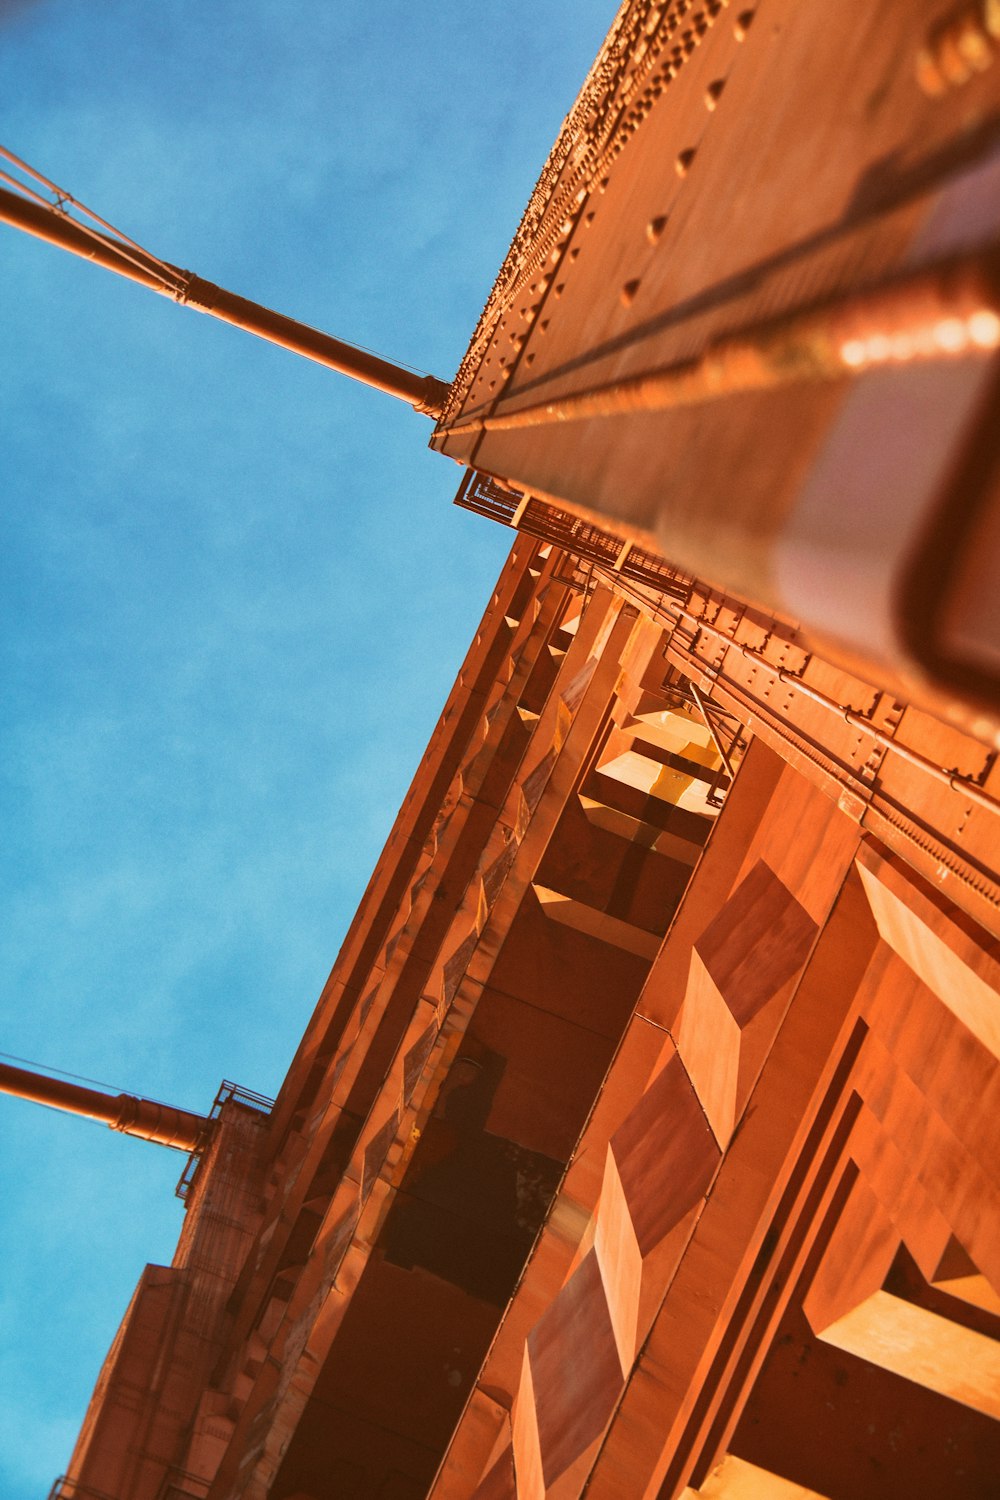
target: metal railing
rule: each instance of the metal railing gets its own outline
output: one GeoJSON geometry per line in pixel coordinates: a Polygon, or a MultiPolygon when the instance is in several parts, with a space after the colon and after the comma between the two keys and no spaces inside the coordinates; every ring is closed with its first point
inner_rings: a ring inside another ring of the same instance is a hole
{"type": "Polygon", "coordinates": [[[48,1494],[47,1500],[116,1500],[113,1496],[85,1485],[70,1476],[62,1475],[55,1480],[48,1494]]]}
{"type": "Polygon", "coordinates": [[[492,476],[471,468],[465,475],[455,498],[456,505],[555,545],[578,558],[599,565],[617,578],[655,590],[658,595],[687,602],[692,584],[661,556],[647,547],[627,541],[614,533],[558,507],[505,485],[492,476]]]}
{"type": "Polygon", "coordinates": [[[520,492],[503,486],[497,480],[475,469],[467,469],[454,502],[461,507],[506,525],[510,525],[523,497],[520,492]]]}
{"type": "Polygon", "coordinates": [[[211,1481],[175,1467],[166,1474],[157,1493],[156,1500],[205,1500],[211,1481]]]}
{"type": "MultiPolygon", "coordinates": [[[[224,1105],[232,1101],[264,1115],[269,1114],[275,1102],[272,1098],[248,1089],[229,1080],[222,1080],[208,1117],[211,1121],[218,1118],[224,1105]]],[[[175,1189],[176,1196],[186,1203],[191,1193],[202,1158],[202,1152],[196,1151],[191,1153],[175,1189]]]]}

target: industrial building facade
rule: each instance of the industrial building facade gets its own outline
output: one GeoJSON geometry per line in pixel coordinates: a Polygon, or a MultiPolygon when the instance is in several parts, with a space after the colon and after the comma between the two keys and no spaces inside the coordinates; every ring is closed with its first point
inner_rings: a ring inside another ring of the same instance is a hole
{"type": "Polygon", "coordinates": [[[229,1089],[186,1181],[187,1219],[174,1265],[147,1269],[102,1374],[59,1500],[676,1500],[680,1497],[991,1497],[1000,1473],[1000,832],[996,660],[999,155],[995,5],[822,5],[630,0],[624,6],[549,161],[439,421],[432,444],[468,467],[458,502],[512,528],[512,551],[274,1108],[229,1089]]]}
{"type": "Polygon", "coordinates": [[[981,873],[997,838],[990,751],[802,649],[792,631],[674,575],[660,592],[520,533],[273,1112],[232,1095],[188,1192],[188,1221],[173,1268],[149,1268],[111,1352],[61,1496],[123,1500],[339,1500],[344,1497],[742,1494],[751,1474],[757,1495],[988,1495],[998,1467],[997,1058],[996,888],[981,873]]]}

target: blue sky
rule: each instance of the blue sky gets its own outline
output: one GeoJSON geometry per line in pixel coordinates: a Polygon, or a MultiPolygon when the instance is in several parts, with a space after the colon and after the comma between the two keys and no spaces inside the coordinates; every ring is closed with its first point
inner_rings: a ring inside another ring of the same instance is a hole
{"type": "MultiPolygon", "coordinates": [[[[505,533],[450,506],[461,471],[425,448],[431,425],[404,406],[0,227],[0,670],[4,1008],[0,1050],[203,1111],[224,1075],[267,1093],[276,1092],[508,548],[505,533]]],[[[340,0],[284,5],[254,0],[139,5],[121,0],[0,0],[0,141],[161,257],[308,322],[448,378],[455,369],[551,141],[617,8],[610,0],[508,0],[504,7],[340,0]]],[[[38,1500],[65,1465],[95,1375],[144,1262],[169,1260],[183,1216],[172,1191],[184,1158],[34,1106],[0,1098],[4,1208],[0,1241],[0,1493],[8,1500],[38,1500]]]]}

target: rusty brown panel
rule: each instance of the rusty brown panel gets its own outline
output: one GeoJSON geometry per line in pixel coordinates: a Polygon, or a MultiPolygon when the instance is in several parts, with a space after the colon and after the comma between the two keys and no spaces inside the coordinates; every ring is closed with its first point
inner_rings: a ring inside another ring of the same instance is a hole
{"type": "Polygon", "coordinates": [[[403,1100],[404,1106],[409,1103],[415,1087],[435,1043],[439,1029],[436,1021],[429,1025],[414,1045],[405,1053],[403,1061],[403,1100]]]}
{"type": "Polygon", "coordinates": [[[395,916],[400,896],[413,876],[442,804],[480,714],[482,698],[495,679],[509,640],[509,630],[502,621],[526,575],[526,561],[537,549],[519,538],[502,569],[494,593],[442,711],[441,716],[350,927],[336,965],[317,1004],[273,1112],[275,1153],[295,1112],[302,1108],[299,1094],[316,1054],[329,1058],[341,1041],[343,1030],[395,916]]]}
{"type": "Polygon", "coordinates": [[[88,1412],[68,1469],[78,1484],[104,1494],[124,1490],[142,1500],[152,1500],[167,1468],[165,1459],[144,1468],[137,1451],[151,1421],[162,1453],[171,1454],[193,1410],[194,1396],[186,1403],[187,1409],[157,1411],[154,1403],[172,1372],[161,1356],[165,1347],[173,1353],[189,1293],[187,1279],[180,1271],[160,1266],[145,1267],[124,1319],[119,1336],[109,1353],[102,1371],[103,1401],[88,1412]],[[146,1402],[136,1402],[133,1392],[149,1392],[146,1402]]]}
{"type": "Polygon", "coordinates": [[[898,724],[893,733],[893,738],[896,743],[917,751],[935,763],[950,770],[957,776],[984,783],[995,757],[987,748],[954,726],[947,724],[912,705],[906,705],[900,714],[898,724]]]}
{"type": "Polygon", "coordinates": [[[744,1121],[732,1139],[691,1242],[652,1325],[590,1481],[590,1493],[605,1497],[624,1481],[637,1493],[656,1493],[655,1485],[670,1476],[669,1495],[681,1491],[695,1456],[716,1415],[741,1402],[742,1360],[751,1360],[762,1335],[754,1324],[771,1319],[784,1294],[780,1257],[800,1253],[801,1203],[825,1192],[832,1168],[840,1162],[842,1115],[850,1099],[850,1074],[858,1051],[851,1018],[854,993],[878,939],[859,880],[844,885],[775,1042],[744,1121]]]}
{"type": "Polygon", "coordinates": [[[1000,1162],[1000,1072],[985,1050],[971,1044],[967,1033],[901,964],[893,964],[893,990],[876,1017],[879,1032],[899,1063],[916,1082],[932,1106],[940,1112],[968,1154],[969,1161],[1000,1162]],[[913,1015],[912,1029],[907,1028],[908,1013],[913,1015]],[[956,1078],[963,1080],[960,1090],[955,1087],[956,1078]]]}
{"type": "MultiPolygon", "coordinates": [[[[590,823],[584,814],[578,798],[570,800],[537,875],[539,883],[654,933],[664,933],[687,884],[691,868],[590,823]]],[[[708,774],[703,766],[697,767],[699,775],[708,774]]]]}
{"type": "Polygon", "coordinates": [[[483,893],[487,907],[492,907],[510,870],[517,852],[517,844],[512,840],[483,873],[483,893]]]}
{"type": "Polygon", "coordinates": [[[672,1058],[652,1082],[610,1141],[642,1255],[649,1253],[707,1192],[722,1155],[708,1128],[700,1102],[678,1057],[672,1058]]]}
{"type": "Polygon", "coordinates": [[[694,945],[741,1029],[751,1021],[762,1007],[803,965],[819,929],[787,888],[763,860],[759,859],[694,945]]]}
{"type": "Polygon", "coordinates": [[[512,1448],[507,1445],[475,1490],[472,1500],[517,1500],[517,1487],[512,1448]]]}
{"type": "Polygon", "coordinates": [[[548,919],[531,891],[524,898],[506,934],[490,976],[490,988],[521,1000],[527,1005],[567,1019],[610,1040],[618,1038],[649,968],[643,959],[548,919]]]}
{"type": "MultiPolygon", "coordinates": [[[[617,1026],[612,1036],[590,1030],[565,1015],[557,1015],[489,987],[483,991],[468,1035],[504,1057],[505,1063],[487,1119],[487,1128],[492,1134],[562,1163],[572,1152],[631,1009],[617,994],[605,1006],[605,1026],[610,1032],[609,1013],[616,1015],[617,1026]]],[[[573,990],[564,988],[560,1002],[572,1013],[573,990]]]]}
{"type": "Polygon", "coordinates": [[[837,1500],[883,1500],[888,1493],[936,1496],[990,1497],[1000,1465],[1000,1433],[992,1420],[816,1339],[798,1308],[792,1308],[785,1318],[731,1442],[731,1451],[789,1480],[837,1500]]]}
{"type": "Polygon", "coordinates": [[[363,1199],[367,1198],[373,1183],[381,1171],[385,1158],[398,1130],[399,1124],[398,1111],[393,1111],[365,1147],[361,1194],[363,1199]]]}
{"type": "MultiPolygon", "coordinates": [[[[961,784],[952,787],[920,774],[918,769],[889,752],[879,766],[874,791],[874,803],[890,820],[894,817],[915,830],[914,844],[923,838],[931,849],[936,843],[941,874],[936,876],[944,886],[952,883],[952,876],[943,872],[949,868],[993,909],[990,919],[974,914],[994,929],[1000,919],[1000,848],[998,841],[999,814],[963,792],[961,784]]],[[[928,863],[921,864],[921,873],[934,878],[935,873],[928,863]]]]}
{"type": "Polygon", "coordinates": [[[581,785],[582,793],[609,807],[616,808],[639,820],[671,833],[694,845],[703,845],[712,826],[700,813],[678,807],[651,793],[647,793],[604,774],[597,766],[581,785]]]}
{"type": "MultiPolygon", "coordinates": [[[[679,352],[705,341],[696,318],[733,323],[733,302],[741,297],[748,307],[737,322],[804,303],[832,286],[855,284],[878,252],[870,229],[864,243],[843,244],[844,227],[864,224],[876,207],[885,211],[977,148],[968,123],[983,124],[995,114],[996,80],[978,78],[964,97],[930,104],[904,65],[939,6],[898,0],[875,11],[856,3],[835,29],[799,7],[774,0],[760,8],[747,35],[737,41],[732,14],[718,13],[677,76],[660,75],[658,94],[641,124],[622,132],[622,149],[604,177],[591,169],[584,182],[591,201],[575,216],[564,270],[545,287],[545,307],[511,311],[511,321],[549,320],[534,366],[518,368],[505,394],[537,382],[538,363],[553,367],[599,359],[603,333],[610,353],[681,325],[671,347],[679,352]],[[827,258],[819,271],[801,262],[809,254],[827,258]],[[698,147],[679,173],[677,156],[698,147]],[[619,296],[626,284],[635,287],[630,301],[619,296]],[[756,139],[748,135],[746,121],[756,123],[756,139]],[[867,110],[849,108],[867,97],[867,110]],[[711,100],[711,84],[724,86],[711,100]]],[[[889,236],[874,269],[885,270],[904,249],[920,213],[909,210],[909,220],[889,236]]],[[[653,34],[651,49],[669,46],[669,14],[653,34]]]]}
{"type": "Polygon", "coordinates": [[[531,1368],[542,1465],[546,1484],[550,1486],[603,1430],[622,1386],[622,1373],[596,1255],[591,1251],[538,1321],[527,1342],[531,1368]]]}
{"type": "Polygon", "coordinates": [[[443,1445],[457,1417],[496,1323],[496,1310],[422,1270],[403,1270],[375,1259],[363,1276],[333,1347],[293,1435],[271,1492],[276,1498],[302,1490],[320,1500],[364,1500],[386,1493],[420,1497],[430,1483],[443,1445]]]}
{"type": "MultiPolygon", "coordinates": [[[[725,7],[664,8],[633,57],[630,104],[609,133],[607,112],[624,76],[616,63],[588,80],[589,116],[570,116],[569,166],[551,168],[501,277],[435,444],[520,486],[609,517],[632,533],[655,530],[670,561],[802,620],[814,632],[918,680],[928,674],[969,703],[987,702],[995,720],[1000,672],[995,620],[977,604],[999,593],[994,549],[975,544],[996,531],[995,481],[981,455],[995,449],[989,407],[991,333],[978,353],[872,368],[852,351],[836,378],[791,380],[781,390],[750,391],[709,369],[712,398],[686,408],[560,421],[533,428],[479,434],[459,425],[473,412],[498,417],[654,372],[679,370],[740,330],[767,330],[804,310],[824,308],[887,280],[995,247],[1000,227],[1000,71],[986,37],[958,85],[929,92],[916,60],[943,13],[935,0],[847,4],[832,27],[825,13],[784,0],[763,0],[746,24],[725,7]]],[[[996,320],[994,274],[987,269],[982,317],[996,320]]],[[[921,324],[924,291],[913,291],[913,337],[921,324]]],[[[861,345],[879,320],[874,311],[860,318],[861,345]]],[[[942,277],[939,321],[949,319],[950,293],[942,277]]],[[[628,25],[648,13],[638,2],[622,12],[628,25]]]]}
{"type": "Polygon", "coordinates": [[[761,822],[768,814],[776,788],[786,771],[782,759],[758,738],[752,742],[726,802],[725,815],[719,818],[666,942],[650,969],[637,1006],[638,1013],[673,1031],[683,1001],[688,969],[686,957],[679,962],[672,957],[679,947],[683,954],[707,926],[731,893],[734,877],[761,822]]]}
{"type": "MultiPolygon", "coordinates": [[[[516,328],[553,313],[547,337],[558,341],[564,304],[583,286],[595,298],[591,322],[616,315],[628,330],[653,278],[669,278],[674,286],[658,300],[671,307],[736,275],[808,235],[822,242],[833,224],[856,221],[941,171],[942,160],[976,147],[966,128],[989,121],[995,105],[995,80],[970,76],[963,91],[931,102],[917,85],[913,65],[926,28],[943,13],[936,0],[917,5],[900,0],[875,14],[858,5],[833,29],[790,4],[771,3],[734,13],[722,6],[663,7],[643,39],[637,75],[646,73],[639,105],[615,123],[615,140],[601,139],[601,125],[576,120],[575,154],[582,164],[564,193],[582,185],[589,200],[581,205],[556,197],[549,219],[535,224],[534,242],[540,252],[560,216],[561,269],[545,275],[540,308],[509,284],[505,296],[513,346],[516,328]],[[609,239],[617,251],[620,277],[601,280],[594,263],[612,254],[609,239]],[[695,242],[700,259],[676,253],[695,242]],[[639,230],[631,240],[622,219],[639,230]]],[[[611,98],[615,86],[598,65],[584,89],[611,98]]],[[[643,24],[649,8],[640,2],[625,8],[625,18],[643,24]]],[[[525,278],[532,248],[522,234],[521,252],[525,278]]],[[[529,377],[519,368],[512,385],[529,377]]]]}
{"type": "Polygon", "coordinates": [[[443,968],[442,998],[445,1005],[449,1007],[456,995],[465,973],[470,959],[478,944],[479,935],[474,929],[463,940],[445,962],[443,968]]]}

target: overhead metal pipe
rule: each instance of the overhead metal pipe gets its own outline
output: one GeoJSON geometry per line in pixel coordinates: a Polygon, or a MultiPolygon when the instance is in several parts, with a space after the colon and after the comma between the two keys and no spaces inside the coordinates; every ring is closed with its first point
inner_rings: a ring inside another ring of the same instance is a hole
{"type": "Polygon", "coordinates": [[[186,1152],[195,1151],[206,1144],[215,1122],[208,1118],[142,1097],[127,1094],[111,1095],[70,1082],[0,1063],[0,1092],[105,1123],[114,1130],[186,1152]]]}
{"type": "Polygon", "coordinates": [[[98,231],[82,227],[61,211],[0,188],[0,220],[175,300],[213,316],[404,401],[423,414],[439,419],[451,386],[433,376],[416,373],[221,288],[211,282],[155,258],[98,231]]]}

